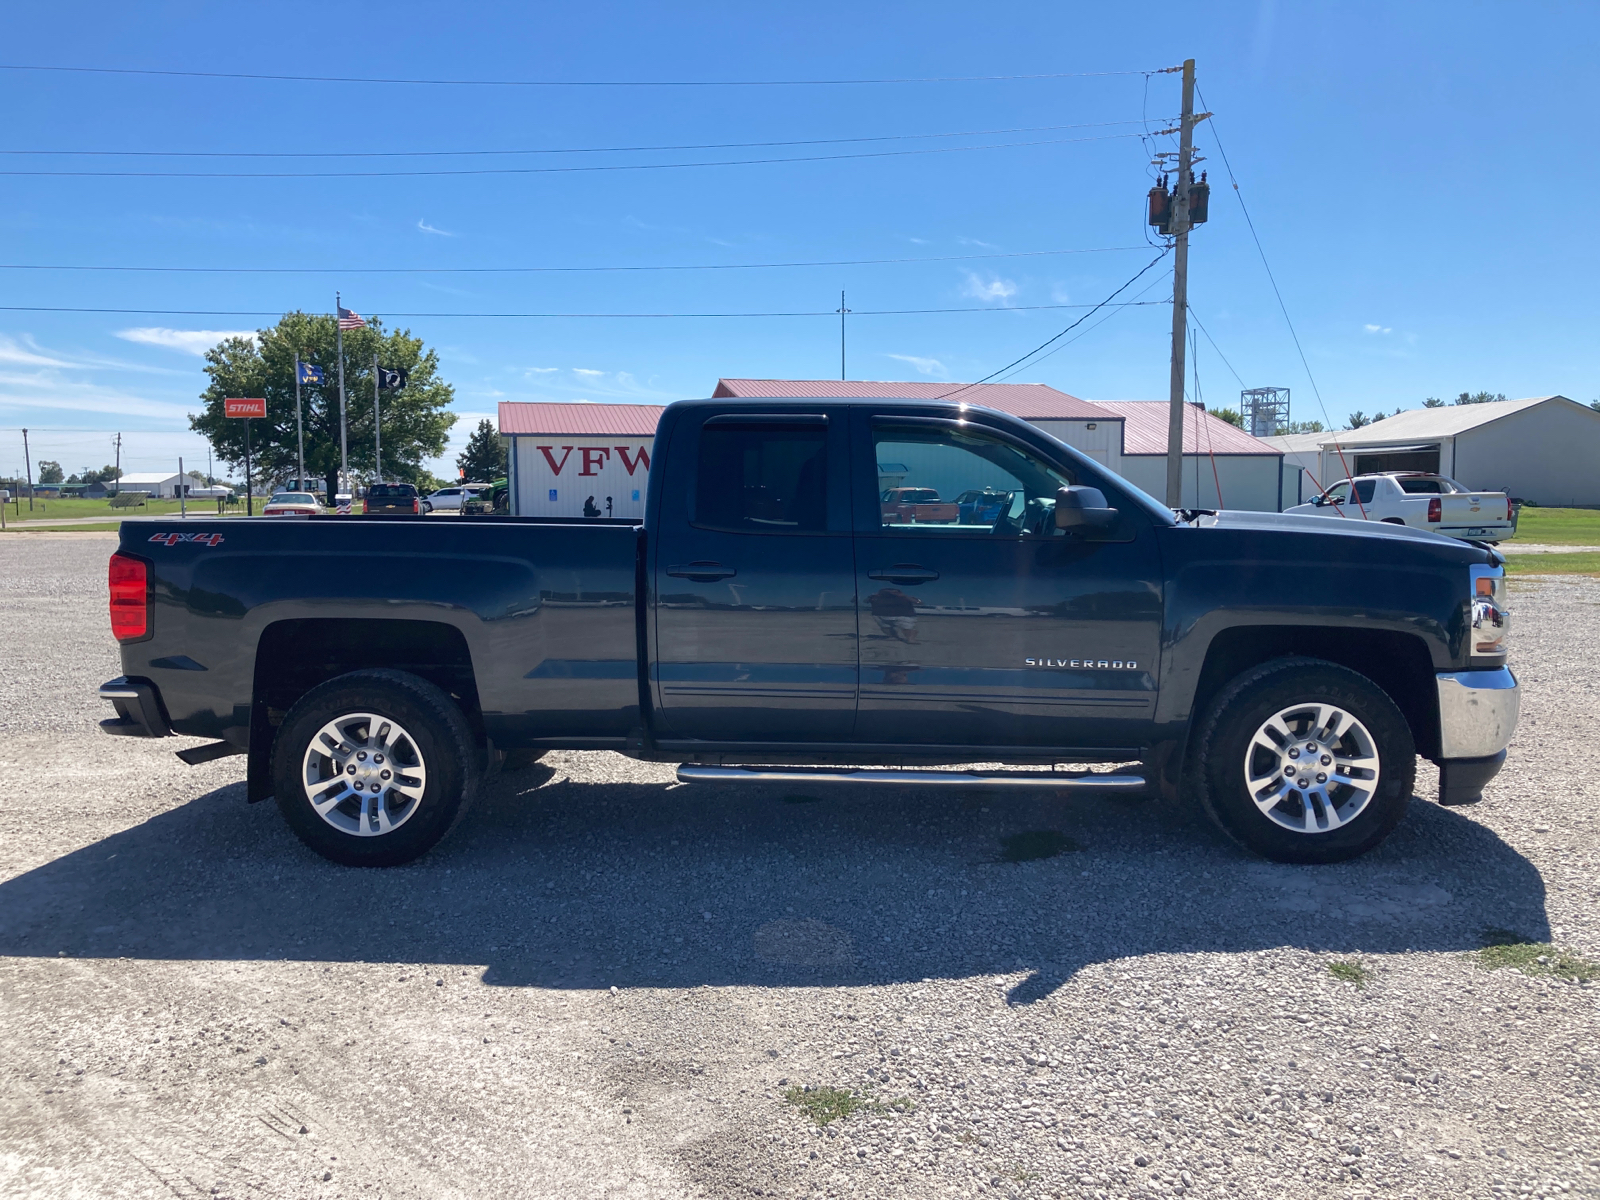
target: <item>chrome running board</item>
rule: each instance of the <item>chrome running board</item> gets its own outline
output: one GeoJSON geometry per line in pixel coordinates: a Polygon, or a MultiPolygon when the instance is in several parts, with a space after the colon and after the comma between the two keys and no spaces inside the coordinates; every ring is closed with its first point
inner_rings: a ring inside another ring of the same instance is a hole
{"type": "Polygon", "coordinates": [[[679,783],[758,783],[796,785],[864,784],[909,787],[931,787],[1108,791],[1127,792],[1144,790],[1147,785],[1143,776],[1104,773],[943,771],[866,769],[846,770],[769,767],[723,767],[682,764],[676,770],[679,783]]]}

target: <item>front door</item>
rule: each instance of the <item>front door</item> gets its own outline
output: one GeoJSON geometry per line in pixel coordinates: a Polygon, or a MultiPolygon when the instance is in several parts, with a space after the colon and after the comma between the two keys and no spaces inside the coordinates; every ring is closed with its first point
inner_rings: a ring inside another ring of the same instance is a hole
{"type": "Polygon", "coordinates": [[[1090,541],[1055,529],[1053,505],[1058,487],[1079,482],[1066,454],[1054,463],[1022,442],[970,423],[899,416],[860,409],[855,413],[857,560],[861,639],[861,686],[855,737],[859,743],[936,744],[959,754],[961,747],[1141,747],[1154,717],[1161,614],[1161,577],[1153,532],[1141,513],[1127,504],[1110,541],[1090,541]],[[860,499],[875,464],[881,486],[875,499],[860,499]]]}
{"type": "Polygon", "coordinates": [[[857,675],[855,583],[849,508],[848,435],[844,420],[813,413],[731,414],[682,420],[675,428],[667,455],[658,543],[653,550],[656,648],[654,681],[663,737],[721,742],[820,742],[849,740],[855,714],[857,675]]]}

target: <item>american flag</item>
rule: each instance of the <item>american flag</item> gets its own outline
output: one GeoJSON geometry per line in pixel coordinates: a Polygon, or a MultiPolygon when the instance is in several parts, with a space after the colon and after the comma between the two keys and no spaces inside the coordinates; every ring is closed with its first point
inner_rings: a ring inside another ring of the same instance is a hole
{"type": "Polygon", "coordinates": [[[366,322],[361,316],[352,310],[339,306],[337,310],[338,320],[338,329],[342,331],[353,330],[366,327],[366,322]]]}

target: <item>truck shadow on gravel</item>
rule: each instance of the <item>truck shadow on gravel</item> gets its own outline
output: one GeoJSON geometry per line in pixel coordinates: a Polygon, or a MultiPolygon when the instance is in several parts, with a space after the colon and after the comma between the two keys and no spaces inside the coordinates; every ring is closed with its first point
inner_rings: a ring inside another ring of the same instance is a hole
{"type": "Polygon", "coordinates": [[[1289,946],[1341,954],[1474,950],[1486,925],[1548,940],[1544,883],[1532,864],[1469,815],[1417,799],[1402,826],[1381,849],[1354,863],[1308,869],[1261,862],[1228,845],[1186,809],[1150,802],[837,791],[807,797],[776,791],[557,780],[543,765],[496,782],[452,837],[419,863],[381,871],[340,868],[316,857],[291,836],[272,804],[245,805],[242,784],[229,785],[0,885],[0,954],[39,957],[379,962],[422,972],[467,969],[490,985],[551,988],[864,985],[999,973],[1023,976],[1010,992],[1015,1004],[1041,999],[1087,964],[1143,955],[1249,951],[1289,946]],[[1054,857],[1005,862],[1003,838],[1041,830],[1059,831],[1054,857]]]}

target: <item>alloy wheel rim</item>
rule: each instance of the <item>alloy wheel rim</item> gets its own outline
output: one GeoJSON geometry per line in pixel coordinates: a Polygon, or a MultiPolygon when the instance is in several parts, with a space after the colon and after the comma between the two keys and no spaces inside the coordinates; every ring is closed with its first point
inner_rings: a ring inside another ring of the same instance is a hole
{"type": "Polygon", "coordinates": [[[1245,784],[1258,812],[1282,828],[1305,836],[1326,833],[1345,826],[1367,809],[1379,785],[1381,770],[1375,741],[1366,726],[1345,708],[1313,701],[1284,708],[1263,722],[1251,739],[1243,757],[1245,784]]]}
{"type": "Polygon", "coordinates": [[[306,800],[321,819],[344,834],[367,837],[384,836],[405,824],[419,809],[427,779],[426,765],[414,737],[392,718],[369,712],[352,712],[329,720],[311,739],[303,758],[302,779],[306,800]]]}

